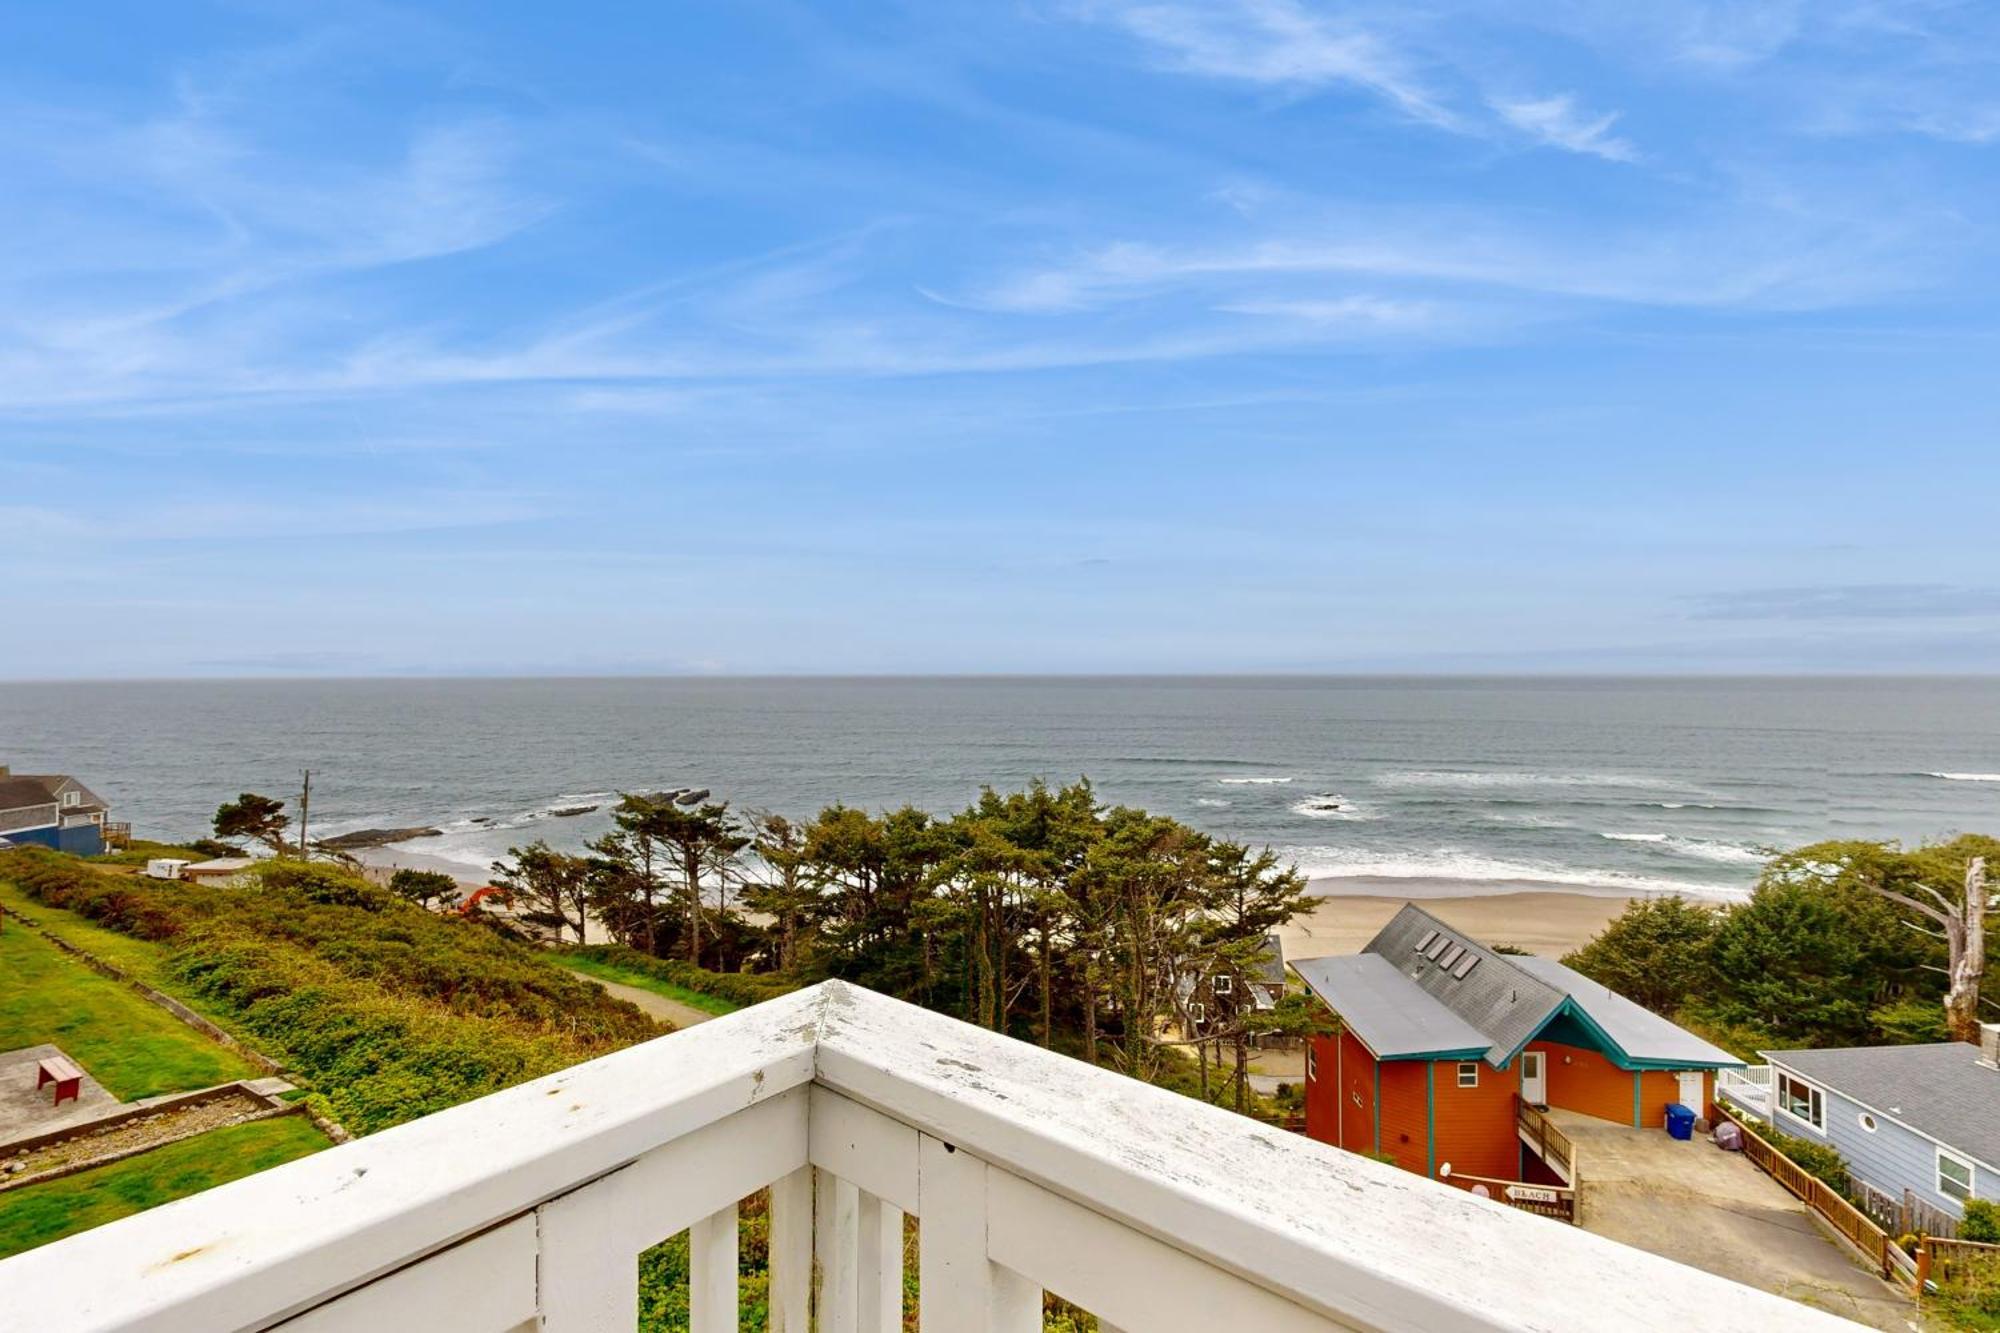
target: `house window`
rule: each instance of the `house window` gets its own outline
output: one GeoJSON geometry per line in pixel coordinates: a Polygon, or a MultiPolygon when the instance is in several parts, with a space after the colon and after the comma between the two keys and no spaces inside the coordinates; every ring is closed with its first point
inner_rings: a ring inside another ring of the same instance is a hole
{"type": "Polygon", "coordinates": [[[1457,1085],[1461,1088],[1472,1088],[1478,1086],[1479,1078],[1479,1064],[1475,1062],[1460,1062],[1457,1066],[1457,1085]]]}
{"type": "Polygon", "coordinates": [[[1309,1043],[1306,1054],[1306,1076],[1309,1081],[1316,1081],[1317,1076],[1316,1059],[1316,1052],[1309,1043]]]}
{"type": "Polygon", "coordinates": [[[1777,1104],[1789,1116],[1817,1130],[1824,1131],[1824,1102],[1821,1090],[1788,1073],[1779,1072],[1777,1083],[1777,1104]]]}
{"type": "Polygon", "coordinates": [[[1440,932],[1434,929],[1427,932],[1418,942],[1415,947],[1416,951],[1421,952],[1427,949],[1438,937],[1440,932]]]}
{"type": "Polygon", "coordinates": [[[1973,1168],[1971,1163],[1955,1156],[1940,1148],[1937,1153],[1937,1190],[1941,1195],[1963,1201],[1972,1197],[1973,1179],[1973,1168]]]}
{"type": "Polygon", "coordinates": [[[1878,1124],[1873,1114],[1863,1112],[1858,1115],[1858,1123],[1866,1132],[1873,1133],[1877,1131],[1878,1124]]]}
{"type": "Polygon", "coordinates": [[[73,791],[62,793],[62,804],[66,807],[73,807],[80,804],[80,794],[73,791]]]}
{"type": "Polygon", "coordinates": [[[1229,995],[1233,993],[1233,976],[1226,974],[1219,974],[1212,978],[1212,990],[1215,995],[1229,995]]]}

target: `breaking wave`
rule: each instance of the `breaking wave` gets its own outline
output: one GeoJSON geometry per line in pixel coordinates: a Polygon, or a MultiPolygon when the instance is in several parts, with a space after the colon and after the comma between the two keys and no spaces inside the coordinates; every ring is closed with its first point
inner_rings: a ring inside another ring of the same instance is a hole
{"type": "Polygon", "coordinates": [[[1294,849],[1297,868],[1311,879],[1343,879],[1436,880],[1450,883],[1450,893],[1511,892],[1534,886],[1636,895],[1679,895],[1740,901],[1748,896],[1748,883],[1685,880],[1574,866],[1551,861],[1506,860],[1452,847],[1417,853],[1387,853],[1364,848],[1323,846],[1294,849]]]}

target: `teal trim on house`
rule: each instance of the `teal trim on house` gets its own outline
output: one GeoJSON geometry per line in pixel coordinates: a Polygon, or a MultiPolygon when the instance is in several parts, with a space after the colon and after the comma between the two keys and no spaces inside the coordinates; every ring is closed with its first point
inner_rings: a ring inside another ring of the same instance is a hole
{"type": "Polygon", "coordinates": [[[1435,1134],[1435,1062],[1426,1066],[1426,1129],[1427,1151],[1427,1175],[1434,1177],[1436,1173],[1435,1134]]]}
{"type": "Polygon", "coordinates": [[[1618,1068],[1629,1071],[1650,1070],[1710,1069],[1724,1066],[1682,1060],[1668,1061],[1630,1057],[1572,998],[1566,997],[1528,1038],[1495,1067],[1504,1068],[1515,1060],[1528,1045],[1545,1040],[1599,1051],[1618,1068]]]}
{"type": "MultiPolygon", "coordinates": [[[[1484,1060],[1488,1048],[1476,1047],[1475,1048],[1453,1049],[1380,1057],[1381,1063],[1449,1060],[1454,1061],[1484,1060]]],[[[1504,1069],[1505,1064],[1495,1067],[1504,1069]]]]}
{"type": "Polygon", "coordinates": [[[1378,1158],[1381,1154],[1381,1068],[1379,1060],[1375,1065],[1373,1106],[1374,1116],[1374,1151],[1378,1158]]]}
{"type": "Polygon", "coordinates": [[[1643,1091],[1643,1074],[1635,1069],[1633,1073],[1633,1124],[1635,1128],[1643,1128],[1642,1119],[1643,1091]]]}

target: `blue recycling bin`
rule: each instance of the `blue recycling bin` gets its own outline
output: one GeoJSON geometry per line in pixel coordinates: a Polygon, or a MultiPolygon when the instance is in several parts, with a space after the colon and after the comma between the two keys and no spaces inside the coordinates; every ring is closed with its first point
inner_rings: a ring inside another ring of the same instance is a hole
{"type": "Polygon", "coordinates": [[[1696,1115],[1692,1109],[1681,1103],[1670,1103],[1665,1107],[1666,1129],[1671,1138],[1688,1141],[1692,1138],[1696,1115]]]}

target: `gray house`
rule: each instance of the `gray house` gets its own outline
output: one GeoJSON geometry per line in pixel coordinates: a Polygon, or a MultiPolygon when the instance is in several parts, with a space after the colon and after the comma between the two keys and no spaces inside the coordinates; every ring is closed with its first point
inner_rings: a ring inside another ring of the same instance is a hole
{"type": "Polygon", "coordinates": [[[1983,1025],[1981,1046],[1953,1042],[1902,1046],[1762,1052],[1771,1065],[1772,1121],[1784,1132],[1833,1146],[1845,1159],[1879,1217],[1893,1210],[1904,1226],[1919,1227],[1929,1215],[1937,1232],[1937,1215],[1955,1222],[1966,1198],[2000,1199],[2000,1025],[1983,1025]]]}

